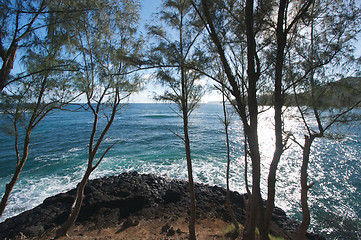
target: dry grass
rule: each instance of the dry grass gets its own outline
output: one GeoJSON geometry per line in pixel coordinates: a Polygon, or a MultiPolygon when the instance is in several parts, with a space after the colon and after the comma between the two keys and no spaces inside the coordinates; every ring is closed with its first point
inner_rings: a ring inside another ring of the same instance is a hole
{"type": "MultiPolygon", "coordinates": [[[[131,226],[125,229],[121,224],[115,227],[97,230],[92,230],[93,227],[89,226],[83,226],[79,225],[73,228],[69,233],[69,237],[60,238],[59,240],[66,240],[71,239],[75,240],[92,239],[92,240],[99,239],[116,239],[137,240],[141,239],[152,240],[166,239],[175,240],[187,239],[188,235],[188,221],[184,218],[180,218],[175,220],[153,219],[154,220],[142,220],[135,226],[131,226]]],[[[202,220],[198,220],[196,225],[197,239],[201,240],[204,239],[229,239],[226,235],[230,224],[219,219],[206,219],[202,220]]],[[[40,238],[41,240],[50,239],[55,236],[55,229],[51,230],[52,231],[47,232],[40,238]]]]}

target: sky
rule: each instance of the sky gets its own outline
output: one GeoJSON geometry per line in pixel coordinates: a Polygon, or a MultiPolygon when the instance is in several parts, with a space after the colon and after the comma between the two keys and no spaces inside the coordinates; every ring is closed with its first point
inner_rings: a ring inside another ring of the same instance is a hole
{"type": "MultiPolygon", "coordinates": [[[[143,77],[147,79],[147,82],[142,91],[136,94],[133,94],[130,99],[130,102],[140,103],[155,102],[153,99],[156,92],[157,93],[161,93],[163,89],[159,87],[154,84],[154,79],[150,79],[150,73],[145,71],[143,73],[143,77]]],[[[147,23],[151,23],[152,15],[152,14],[157,12],[159,9],[161,5],[162,0],[142,0],[140,1],[142,6],[141,11],[141,23],[140,21],[141,29],[142,34],[146,34],[146,31],[144,27],[147,23]]]]}
{"type": "MultiPolygon", "coordinates": [[[[138,103],[142,103],[155,102],[154,97],[156,93],[159,94],[165,90],[155,84],[155,79],[151,79],[150,72],[144,72],[144,77],[148,80],[144,87],[144,90],[138,93],[131,96],[130,102],[138,103]]],[[[140,24],[142,33],[146,35],[146,31],[144,27],[147,23],[152,23],[152,14],[158,12],[161,6],[162,0],[141,0],[142,7],[141,12],[141,20],[140,24]]],[[[206,94],[203,98],[203,102],[217,101],[221,101],[222,99],[221,95],[217,91],[213,90],[206,93],[206,94]]],[[[356,48],[356,55],[361,57],[361,43],[356,48]]],[[[358,37],[358,39],[361,39],[361,32],[358,37]]],[[[156,20],[153,16],[153,20],[157,21],[156,20]]]]}
{"type": "MultiPolygon", "coordinates": [[[[156,94],[160,94],[164,89],[160,87],[155,84],[155,79],[151,78],[151,71],[143,71],[142,73],[144,78],[146,79],[146,83],[142,91],[136,94],[132,94],[130,98],[130,102],[138,103],[142,103],[155,102],[154,97],[156,94]]],[[[153,13],[155,13],[159,11],[162,1],[162,0],[140,0],[141,5],[141,13],[140,30],[145,36],[146,30],[144,26],[152,22],[152,17],[153,13]]]]}
{"type": "MultiPolygon", "coordinates": [[[[163,88],[155,84],[155,79],[151,79],[150,72],[144,72],[144,77],[148,80],[142,91],[137,94],[133,94],[130,99],[130,102],[137,103],[143,103],[156,102],[153,97],[157,94],[161,94],[164,90],[163,88]]],[[[141,12],[141,23],[140,21],[141,28],[140,28],[143,33],[146,34],[146,31],[144,27],[147,23],[152,23],[152,14],[158,12],[161,6],[162,0],[141,0],[142,7],[141,12]]],[[[217,101],[221,101],[222,99],[221,95],[215,90],[211,90],[206,93],[202,99],[203,102],[217,101]]],[[[156,21],[156,20],[153,16],[153,20],[156,21]]]]}
{"type": "MultiPolygon", "coordinates": [[[[142,76],[147,79],[147,83],[145,84],[144,89],[140,92],[131,96],[130,102],[141,103],[151,102],[155,102],[154,97],[156,93],[158,94],[163,93],[164,89],[155,83],[155,79],[152,79],[149,70],[148,72],[144,71],[142,76]]],[[[152,14],[158,12],[161,6],[162,0],[139,0],[142,6],[141,11],[140,31],[145,35],[146,34],[146,30],[144,26],[148,23],[152,23],[152,14]]],[[[216,91],[210,91],[204,96],[203,100],[204,102],[215,101],[221,101],[221,95],[216,91]]],[[[19,63],[20,57],[17,58],[17,63],[14,68],[13,73],[17,72],[21,72],[20,68],[21,64],[19,63]]],[[[356,55],[361,57],[361,43],[357,48],[356,55]]],[[[359,39],[361,39],[361,32],[359,35],[359,39]]],[[[153,21],[157,21],[153,16],[153,21]]]]}

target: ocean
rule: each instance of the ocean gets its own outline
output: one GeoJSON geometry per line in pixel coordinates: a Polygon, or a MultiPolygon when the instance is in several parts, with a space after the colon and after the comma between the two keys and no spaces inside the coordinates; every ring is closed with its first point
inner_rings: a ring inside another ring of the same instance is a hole
{"type": "MultiPolygon", "coordinates": [[[[316,182],[309,193],[309,204],[311,211],[311,230],[321,233],[328,239],[361,239],[361,126],[358,121],[348,123],[338,123],[329,131],[333,136],[314,140],[309,167],[309,182],[316,182]]],[[[0,220],[1,221],[41,204],[45,198],[75,187],[80,180],[86,168],[88,144],[92,123],[92,116],[89,112],[55,111],[46,117],[33,132],[29,158],[11,195],[8,206],[0,220]]],[[[159,103],[150,103],[146,104],[134,103],[126,106],[117,117],[102,145],[102,150],[116,142],[99,167],[91,174],[91,179],[118,174],[129,171],[137,171],[141,173],[151,173],[172,178],[187,179],[186,163],[183,142],[171,131],[182,133],[182,121],[177,114],[175,105],[159,103]]],[[[191,114],[190,134],[194,176],[195,181],[225,187],[226,168],[227,162],[224,129],[222,122],[222,104],[203,104],[191,114]]],[[[300,171],[302,159],[302,149],[296,144],[289,140],[287,149],[281,159],[277,176],[276,206],[283,208],[292,219],[301,220],[300,193],[300,171]]],[[[241,122],[234,112],[231,118],[230,132],[231,148],[231,189],[244,193],[244,139],[241,122]]],[[[259,121],[259,132],[262,161],[262,195],[266,198],[266,181],[269,165],[273,155],[274,143],[273,120],[273,109],[262,111],[259,121]]],[[[0,129],[0,196],[4,193],[5,186],[10,180],[16,163],[13,138],[0,129]]],[[[290,108],[285,111],[285,130],[291,132],[303,144],[303,122],[293,116],[297,113],[297,108],[290,108]]],[[[4,127],[7,119],[1,118],[0,123],[4,127]]],[[[312,121],[311,115],[306,115],[307,120],[312,121]]],[[[355,114],[361,114],[361,110],[355,110],[355,114]]]]}

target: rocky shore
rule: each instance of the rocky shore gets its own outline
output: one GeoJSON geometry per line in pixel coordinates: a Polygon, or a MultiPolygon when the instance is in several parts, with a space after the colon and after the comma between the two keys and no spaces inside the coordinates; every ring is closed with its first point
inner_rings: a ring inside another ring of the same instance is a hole
{"type": "MultiPolygon", "coordinates": [[[[169,233],[170,227],[165,223],[170,219],[175,220],[181,218],[187,219],[189,203],[188,198],[188,185],[186,181],[165,178],[149,174],[139,174],[135,171],[114,176],[91,180],[87,184],[85,191],[85,197],[81,211],[76,224],[90,226],[93,230],[119,226],[124,229],[137,224],[141,220],[164,220],[164,229],[158,229],[169,233]]],[[[59,227],[66,220],[75,195],[76,189],[45,199],[42,204],[15,217],[11,218],[0,224],[0,239],[16,239],[22,237],[37,239],[50,231],[59,227]]],[[[226,190],[220,187],[201,184],[196,184],[197,220],[208,219],[221,219],[226,222],[231,222],[226,206],[226,190]]],[[[271,228],[271,234],[288,239],[292,239],[299,223],[288,218],[283,210],[276,207],[273,214],[271,228]]],[[[244,200],[247,196],[232,191],[231,196],[232,207],[239,222],[244,222],[244,200]]],[[[308,239],[325,239],[321,236],[309,233],[308,239]]],[[[171,231],[170,234],[175,235],[177,231],[171,231]]]]}

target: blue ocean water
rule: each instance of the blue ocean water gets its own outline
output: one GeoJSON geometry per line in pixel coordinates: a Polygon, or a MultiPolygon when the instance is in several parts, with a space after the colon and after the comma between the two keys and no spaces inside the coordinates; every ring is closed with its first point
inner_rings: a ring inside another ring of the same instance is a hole
{"type": "MultiPolygon", "coordinates": [[[[308,178],[316,183],[309,193],[309,202],[312,216],[311,229],[320,232],[330,239],[361,239],[361,131],[359,122],[337,124],[330,131],[337,139],[325,138],[314,140],[308,178]]],[[[88,141],[92,124],[92,115],[88,112],[57,111],[51,114],[33,131],[30,155],[23,171],[13,191],[6,210],[0,221],[34,207],[41,203],[45,198],[72,188],[79,182],[86,168],[88,141]]],[[[175,111],[176,107],[171,104],[129,104],[117,117],[102,145],[102,150],[116,142],[116,143],[97,170],[92,174],[91,178],[113,175],[126,171],[137,171],[143,173],[152,173],[169,177],[187,179],[186,163],[183,142],[169,130],[182,132],[182,123],[175,111]]],[[[191,116],[190,133],[195,181],[216,185],[225,186],[226,160],[226,151],[224,129],[219,117],[222,117],[222,104],[202,104],[191,116]]],[[[282,157],[277,175],[277,188],[276,205],[284,209],[290,217],[301,220],[299,175],[302,158],[301,148],[290,141],[289,147],[282,157]]],[[[238,117],[234,113],[230,127],[232,165],[231,170],[231,188],[240,192],[245,192],[244,181],[244,168],[243,131],[238,117]]],[[[260,145],[262,157],[262,194],[266,197],[266,185],[267,171],[273,154],[274,142],[272,109],[261,113],[259,124],[260,145]]],[[[9,182],[14,170],[15,160],[13,138],[2,131],[0,135],[0,196],[4,193],[5,184],[9,182]]],[[[295,108],[289,108],[285,115],[285,130],[290,131],[303,143],[303,123],[292,116],[297,112],[295,108]]],[[[0,119],[2,126],[6,123],[4,119],[0,119]]]]}

